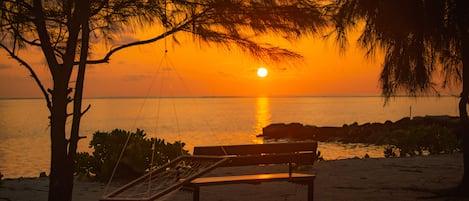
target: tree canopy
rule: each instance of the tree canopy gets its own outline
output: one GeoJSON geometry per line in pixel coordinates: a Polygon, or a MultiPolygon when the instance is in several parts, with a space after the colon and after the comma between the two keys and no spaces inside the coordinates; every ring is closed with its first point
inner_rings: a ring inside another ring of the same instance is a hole
{"type": "Polygon", "coordinates": [[[383,95],[387,97],[401,93],[407,93],[413,95],[431,92],[437,92],[436,88],[449,86],[462,82],[462,38],[467,27],[463,21],[467,21],[467,12],[468,7],[464,1],[442,0],[432,0],[426,1],[414,0],[410,1],[406,0],[391,1],[387,0],[337,0],[329,7],[335,27],[336,39],[343,49],[348,45],[348,36],[351,31],[359,29],[360,35],[358,39],[359,46],[363,48],[368,56],[372,56],[378,50],[382,50],[385,56],[380,81],[383,95]],[[434,82],[440,82],[440,87],[434,82]]]}
{"type": "Polygon", "coordinates": [[[469,119],[467,111],[467,104],[469,104],[469,1],[459,0],[335,0],[329,6],[329,15],[335,27],[336,39],[343,48],[347,45],[349,31],[361,26],[358,44],[365,49],[368,55],[373,55],[378,49],[383,51],[385,56],[383,63],[383,69],[380,76],[382,94],[387,98],[402,93],[416,95],[432,92],[437,92],[435,82],[441,82],[441,87],[454,86],[461,90],[459,105],[460,124],[457,133],[463,140],[463,148],[464,170],[462,181],[455,192],[459,194],[467,195],[469,187],[469,119]]]}

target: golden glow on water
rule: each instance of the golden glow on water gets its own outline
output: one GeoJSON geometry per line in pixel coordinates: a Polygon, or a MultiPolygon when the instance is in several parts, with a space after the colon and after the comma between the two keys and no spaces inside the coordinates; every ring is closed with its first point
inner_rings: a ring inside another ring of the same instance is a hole
{"type": "MultiPolygon", "coordinates": [[[[271,117],[269,99],[268,97],[258,97],[256,100],[256,123],[255,127],[256,135],[260,134],[262,133],[262,129],[271,123],[271,117]]],[[[263,139],[261,138],[255,138],[254,141],[256,143],[263,143],[263,139]]]]}
{"type": "MultiPolygon", "coordinates": [[[[205,146],[235,144],[264,143],[262,139],[255,136],[262,133],[262,128],[272,123],[285,123],[298,122],[306,125],[329,126],[339,126],[356,122],[360,124],[371,122],[383,122],[387,120],[396,121],[409,115],[409,105],[412,105],[412,116],[439,115],[458,115],[457,105],[458,97],[446,97],[434,98],[430,97],[420,98],[396,97],[384,108],[381,97],[294,97],[224,98],[216,97],[214,98],[185,98],[165,99],[161,100],[156,98],[108,98],[88,99],[84,100],[85,105],[92,104],[92,109],[84,116],[80,129],[80,135],[88,137],[79,142],[78,152],[91,151],[88,146],[93,134],[97,131],[111,131],[116,128],[124,129],[132,132],[139,128],[144,130],[151,137],[164,138],[168,143],[180,140],[187,144],[185,149],[192,151],[194,146],[205,146]],[[160,108],[161,115],[157,116],[155,108],[159,101],[166,101],[160,108]],[[178,119],[176,124],[174,114],[173,101],[177,108],[178,119]]],[[[0,125],[0,171],[6,178],[29,177],[37,177],[41,171],[49,172],[50,166],[50,143],[48,115],[48,111],[42,99],[2,99],[0,105],[0,125]]],[[[383,147],[370,145],[330,143],[320,142],[318,149],[326,160],[349,158],[357,157],[361,158],[367,154],[372,158],[383,157],[383,147]]]]}

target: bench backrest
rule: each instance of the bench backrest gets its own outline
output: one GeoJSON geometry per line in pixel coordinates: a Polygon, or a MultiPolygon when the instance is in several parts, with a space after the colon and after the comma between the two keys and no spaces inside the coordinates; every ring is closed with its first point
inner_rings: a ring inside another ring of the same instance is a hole
{"type": "Polygon", "coordinates": [[[296,142],[292,143],[282,143],[260,144],[237,145],[219,146],[212,146],[194,147],[194,155],[228,156],[236,156],[228,163],[223,164],[220,166],[241,166],[248,165],[271,164],[279,164],[286,163],[290,164],[294,163],[299,164],[313,164],[316,159],[317,142],[296,142]]]}

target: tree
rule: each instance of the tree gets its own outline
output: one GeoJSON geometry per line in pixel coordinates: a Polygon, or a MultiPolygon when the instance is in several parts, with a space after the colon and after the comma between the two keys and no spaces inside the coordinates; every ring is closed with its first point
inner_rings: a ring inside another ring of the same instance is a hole
{"type": "Polygon", "coordinates": [[[335,25],[335,33],[336,39],[342,48],[346,48],[349,32],[353,29],[360,28],[361,33],[358,39],[358,45],[365,49],[367,56],[373,56],[378,49],[384,52],[383,68],[380,78],[381,87],[383,96],[387,98],[402,93],[417,95],[429,93],[437,93],[437,87],[462,87],[459,105],[460,123],[460,130],[463,140],[464,173],[461,184],[458,188],[459,193],[467,193],[469,189],[469,121],[466,106],[469,102],[469,2],[462,0],[334,0],[328,7],[332,21],[335,25]],[[437,86],[436,81],[440,81],[441,86],[437,86]]]}
{"type": "Polygon", "coordinates": [[[235,46],[259,59],[275,61],[290,58],[301,58],[300,54],[275,46],[257,42],[251,37],[261,34],[272,33],[287,38],[294,39],[306,34],[313,34],[326,24],[322,17],[319,7],[314,3],[302,0],[286,0],[282,1],[260,0],[243,1],[239,0],[195,0],[189,1],[169,0],[0,0],[0,47],[13,59],[28,70],[41,91],[50,112],[51,161],[49,192],[49,200],[72,200],[74,162],[78,141],[83,137],[79,135],[80,120],[90,107],[82,108],[82,95],[87,65],[109,62],[113,54],[130,47],[152,43],[177,33],[188,33],[201,42],[219,44],[229,47],[235,46]],[[100,59],[90,59],[89,51],[98,45],[112,44],[112,36],[120,31],[138,28],[143,26],[158,26],[162,32],[147,40],[137,41],[112,48],[100,59]],[[19,53],[36,47],[40,48],[48,65],[51,86],[45,86],[36,72],[36,68],[28,63],[19,53]],[[66,122],[71,117],[71,127],[67,127],[66,122]],[[69,104],[73,104],[71,109],[67,109],[69,104]]]}

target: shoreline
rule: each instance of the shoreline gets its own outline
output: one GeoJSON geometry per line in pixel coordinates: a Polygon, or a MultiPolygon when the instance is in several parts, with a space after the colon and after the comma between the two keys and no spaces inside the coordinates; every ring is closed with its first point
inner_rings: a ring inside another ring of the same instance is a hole
{"type": "MultiPolygon", "coordinates": [[[[314,191],[316,200],[381,200],[385,198],[389,200],[415,200],[420,198],[432,196],[431,190],[455,187],[461,179],[463,171],[462,153],[398,158],[383,158],[349,159],[322,161],[316,163],[310,168],[302,169],[297,171],[313,173],[317,174],[314,191]]],[[[304,186],[292,184],[285,182],[271,182],[258,185],[238,184],[208,187],[201,188],[202,200],[293,200],[305,200],[306,190],[304,186]]],[[[36,200],[47,200],[48,180],[47,176],[42,178],[27,178],[7,179],[3,180],[3,184],[0,188],[0,200],[13,200],[17,201],[36,200]]],[[[105,184],[101,183],[76,180],[73,195],[73,200],[78,201],[98,200],[103,194],[105,184]]],[[[239,174],[256,171],[265,172],[286,171],[285,167],[281,165],[273,166],[221,168],[209,173],[214,175],[233,174],[239,174]]],[[[180,201],[185,200],[190,200],[192,194],[182,191],[176,191],[168,200],[180,201]]],[[[448,198],[437,198],[432,200],[448,200],[448,198]]],[[[454,200],[469,200],[469,199],[450,199],[454,200]]]]}

